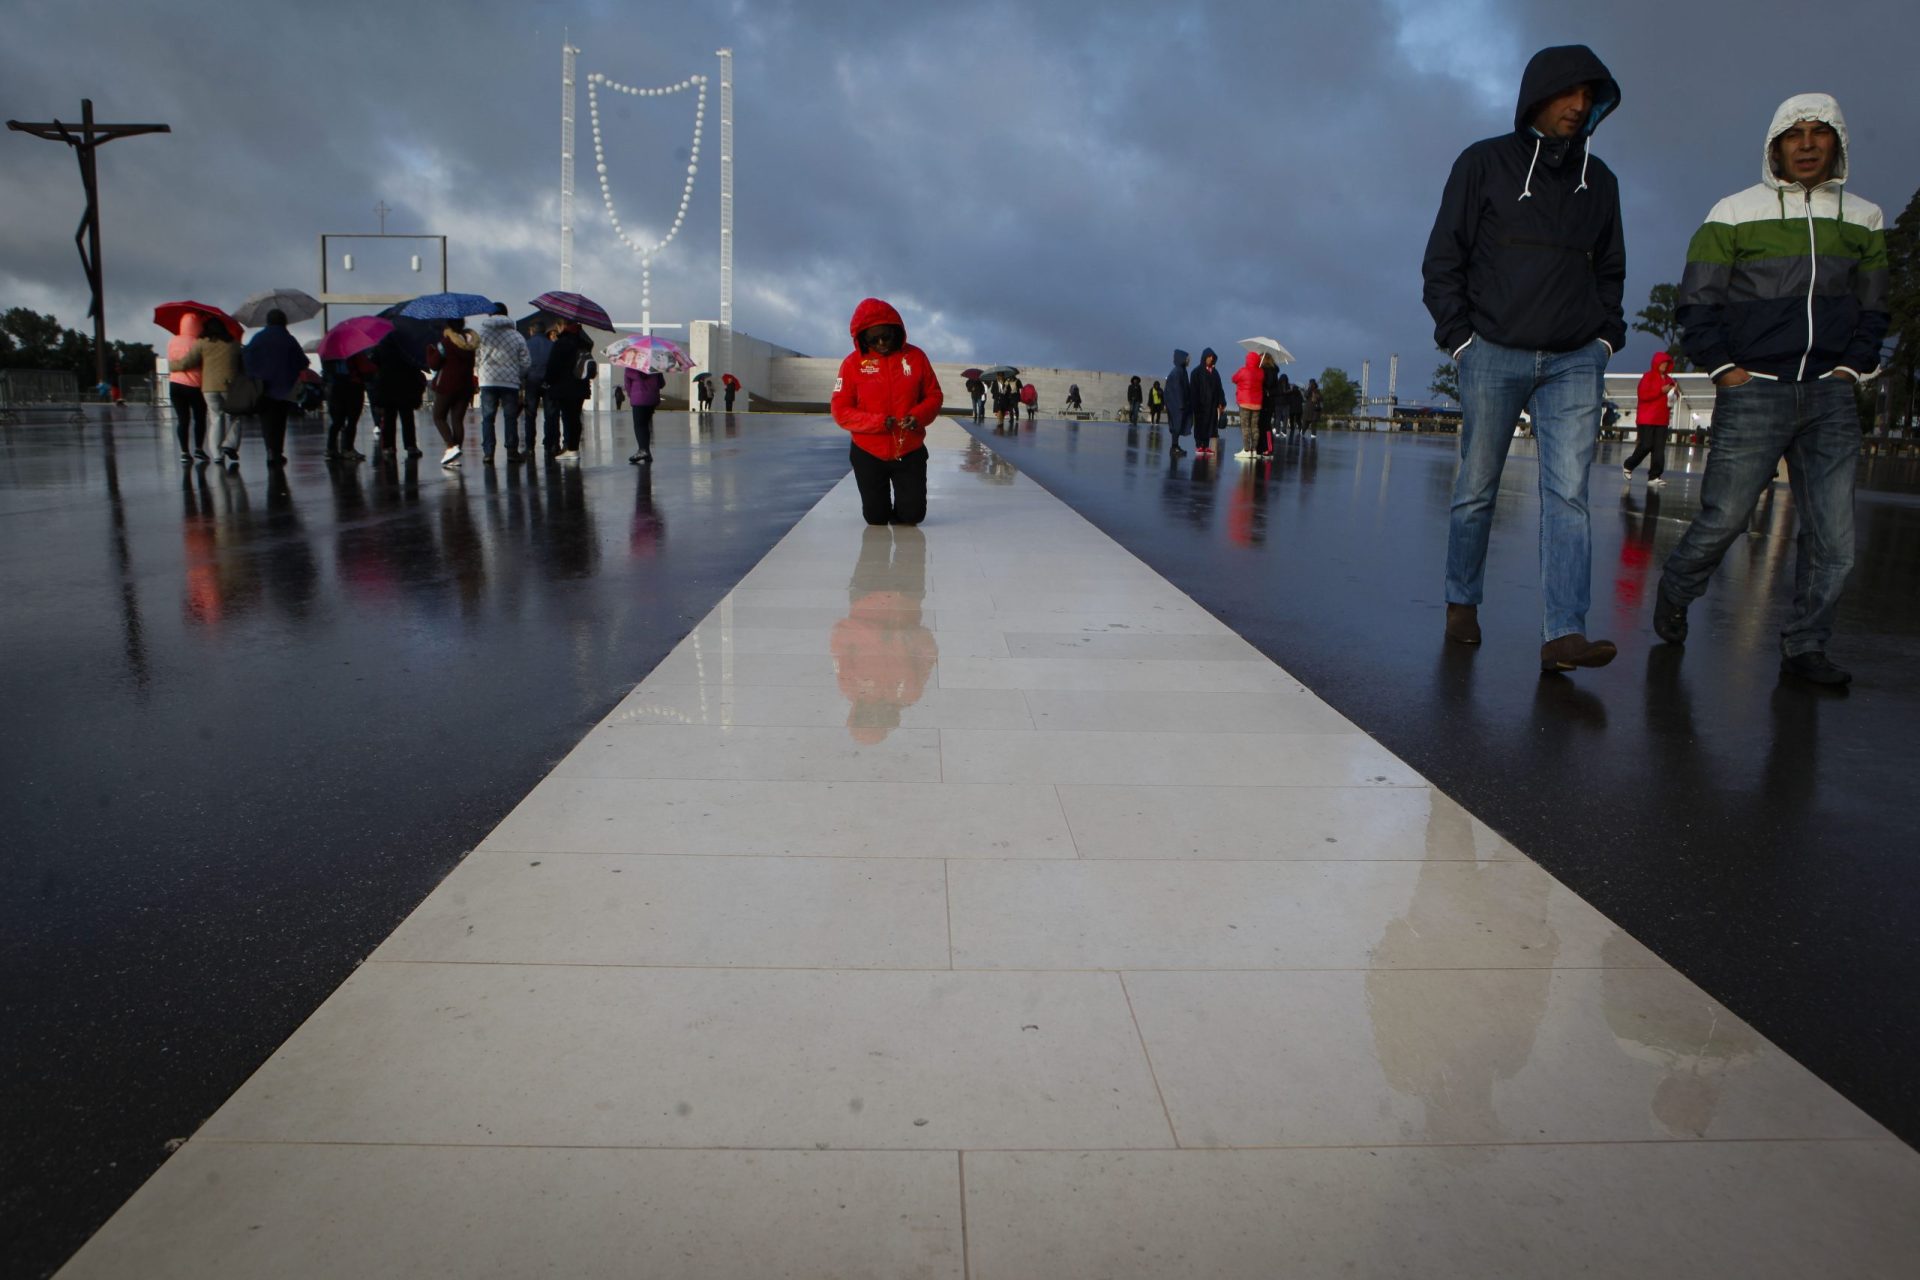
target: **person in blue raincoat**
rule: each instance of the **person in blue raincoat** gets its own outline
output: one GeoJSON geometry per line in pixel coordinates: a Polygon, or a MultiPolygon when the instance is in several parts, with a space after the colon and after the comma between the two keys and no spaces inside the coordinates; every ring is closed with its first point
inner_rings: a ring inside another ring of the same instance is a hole
{"type": "Polygon", "coordinates": [[[1191,425],[1191,394],[1188,368],[1189,352],[1176,348],[1173,353],[1173,367],[1166,380],[1163,393],[1168,420],[1171,444],[1170,456],[1181,456],[1186,452],[1180,445],[1181,438],[1191,425]]]}

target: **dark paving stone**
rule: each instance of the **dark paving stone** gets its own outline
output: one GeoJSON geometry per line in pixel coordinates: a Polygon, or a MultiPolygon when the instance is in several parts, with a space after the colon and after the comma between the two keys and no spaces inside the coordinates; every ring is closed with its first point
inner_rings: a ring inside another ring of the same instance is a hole
{"type": "Polygon", "coordinates": [[[141,420],[113,428],[15,427],[0,434],[0,697],[9,731],[0,740],[7,893],[0,900],[0,1014],[5,1026],[0,1145],[0,1257],[9,1276],[51,1272],[200,1124],[521,797],[848,470],[846,436],[823,418],[720,417],[690,444],[684,416],[664,416],[651,477],[626,465],[626,428],[597,421],[585,466],[441,471],[434,446],[413,470],[327,469],[310,430],[296,438],[290,476],[270,480],[253,439],[239,476],[178,465],[169,429],[141,420]]]}
{"type": "MultiPolygon", "coordinates": [[[[1859,549],[1832,654],[1857,674],[1852,690],[1838,695],[1780,678],[1776,639],[1791,596],[1794,521],[1785,484],[1757,513],[1755,533],[1732,549],[1708,594],[1692,608],[1692,636],[1683,652],[1660,645],[1649,626],[1660,565],[1695,511],[1704,453],[1676,451],[1665,492],[1620,482],[1624,445],[1603,445],[1591,482],[1595,572],[1588,634],[1617,640],[1621,654],[1607,669],[1540,676],[1537,468],[1528,442],[1517,443],[1503,479],[1481,616],[1486,642],[1478,650],[1443,644],[1443,570],[1453,438],[1329,433],[1269,464],[1167,457],[1164,434],[1112,424],[1043,423],[1010,436],[974,426],[976,436],[1141,557],[1648,945],[1910,1143],[1920,1142],[1920,842],[1913,803],[1915,725],[1920,725],[1920,488],[1913,462],[1868,463],[1858,502],[1859,549]]],[[[1232,762],[1195,762],[1194,781],[1232,762]]]]}

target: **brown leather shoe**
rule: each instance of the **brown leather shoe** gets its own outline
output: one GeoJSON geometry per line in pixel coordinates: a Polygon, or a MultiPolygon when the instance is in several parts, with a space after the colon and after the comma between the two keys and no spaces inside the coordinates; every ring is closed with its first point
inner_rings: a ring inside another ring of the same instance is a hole
{"type": "Polygon", "coordinates": [[[1602,667],[1611,662],[1618,652],[1614,643],[1606,640],[1588,640],[1584,635],[1573,633],[1543,644],[1541,651],[1541,667],[1543,671],[1555,672],[1572,670],[1577,667],[1602,667]]]}
{"type": "Polygon", "coordinates": [[[1477,606],[1449,603],[1446,608],[1445,634],[1448,641],[1466,645],[1479,645],[1482,639],[1481,630],[1477,620],[1477,606]]]}

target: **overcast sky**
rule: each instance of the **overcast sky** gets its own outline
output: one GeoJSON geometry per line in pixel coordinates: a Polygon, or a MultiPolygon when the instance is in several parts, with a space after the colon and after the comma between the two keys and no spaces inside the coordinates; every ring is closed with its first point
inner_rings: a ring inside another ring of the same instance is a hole
{"type": "MultiPolygon", "coordinates": [[[[73,120],[89,94],[101,120],[170,122],[172,135],[118,141],[100,151],[110,336],[154,341],[153,303],[191,296],[231,307],[255,289],[286,284],[318,292],[318,234],[376,230],[375,203],[391,206],[388,231],[448,234],[454,287],[520,302],[558,284],[558,152],[562,29],[582,48],[575,285],[626,319],[640,310],[637,260],[612,234],[593,169],[584,76],[592,71],[641,87],[711,76],[697,182],[685,228],[654,264],[654,316],[679,321],[718,315],[718,47],[736,51],[736,327],[815,355],[842,354],[851,306],[868,293],[891,298],[934,358],[1056,364],[1161,375],[1173,346],[1225,348],[1253,333],[1279,337],[1309,372],[1374,359],[1378,391],[1389,352],[1403,354],[1402,397],[1419,399],[1438,359],[1420,297],[1419,261],[1446,172],[1463,145],[1510,128],[1520,69],[1538,46],[1588,42],[1622,82],[1623,106],[1599,130],[1594,148],[1621,176],[1629,257],[1628,316],[1656,282],[1679,279],[1687,236],[1716,198],[1758,180],[1763,131],[1777,102],[1795,91],[1835,92],[1852,124],[1852,190],[1896,214],[1920,183],[1912,61],[1920,30],[1912,3],[1654,2],[1533,5],[1496,0],[1374,0],[1305,4],[951,0],[944,4],[737,0],[733,3],[202,0],[166,6],[97,0],[8,0],[0,64],[0,118],[73,120]]],[[[0,306],[26,305],[82,328],[86,294],[72,239],[83,197],[66,147],[0,133],[0,306]]],[[[677,207],[693,126],[693,96],[602,98],[612,194],[628,233],[658,238],[677,207]]],[[[1652,344],[1640,334],[1615,368],[1643,366],[1652,344]]]]}

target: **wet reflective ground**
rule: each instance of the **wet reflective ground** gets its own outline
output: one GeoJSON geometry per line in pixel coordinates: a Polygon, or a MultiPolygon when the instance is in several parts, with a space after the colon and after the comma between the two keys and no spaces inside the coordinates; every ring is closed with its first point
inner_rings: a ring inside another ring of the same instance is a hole
{"type": "MultiPolygon", "coordinates": [[[[977,426],[985,477],[1011,463],[1048,487],[1660,954],[1908,1141],[1920,1144],[1920,848],[1913,779],[1920,694],[1920,486],[1912,462],[1867,464],[1858,501],[1859,553],[1831,653],[1857,675],[1851,690],[1833,694],[1780,678],[1776,639],[1791,593],[1794,516],[1785,482],[1756,509],[1753,534],[1734,548],[1692,616],[1692,637],[1683,652],[1658,644],[1648,619],[1661,564],[1695,510],[1704,453],[1672,452],[1665,492],[1619,479],[1626,444],[1603,444],[1592,481],[1595,594],[1587,632],[1617,640],[1621,656],[1602,671],[1540,676],[1536,468],[1529,443],[1517,442],[1503,481],[1481,615],[1486,641],[1478,651],[1442,643],[1442,573],[1454,439],[1331,433],[1270,463],[1168,458],[1164,434],[1112,424],[1043,423],[1007,437],[977,426]]],[[[1228,759],[1175,762],[1181,781],[1215,780],[1243,762],[1228,759]]]]}
{"type": "Polygon", "coordinates": [[[271,479],[251,438],[239,474],[177,464],[169,430],[144,419],[112,427],[20,426],[0,432],[0,619],[6,891],[0,902],[0,1014],[6,1025],[0,1153],[0,1252],[7,1274],[37,1275],[54,1267],[161,1162],[168,1140],[187,1136],[531,787],[847,470],[845,435],[822,418],[715,417],[695,431],[684,414],[661,416],[651,477],[626,465],[626,420],[592,419],[582,467],[439,469],[327,468],[312,429],[296,431],[289,474],[271,479]]]}

